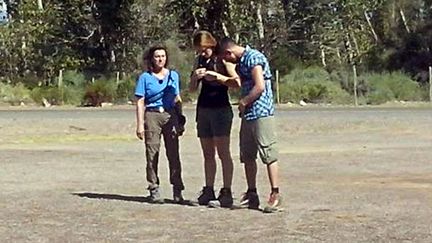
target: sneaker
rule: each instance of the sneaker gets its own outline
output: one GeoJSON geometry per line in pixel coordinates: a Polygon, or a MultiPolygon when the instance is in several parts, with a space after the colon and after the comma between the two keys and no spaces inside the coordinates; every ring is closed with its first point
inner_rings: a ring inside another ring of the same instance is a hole
{"type": "Polygon", "coordinates": [[[279,211],[281,211],[282,199],[282,198],[279,193],[271,193],[268,201],[266,206],[263,210],[264,213],[271,213],[279,211]]]}
{"type": "Polygon", "coordinates": [[[260,204],[258,194],[255,192],[245,192],[240,200],[240,205],[242,206],[246,206],[250,209],[258,209],[260,204]]]}
{"type": "Polygon", "coordinates": [[[215,200],[210,201],[208,204],[209,207],[218,208],[218,207],[231,208],[233,205],[233,199],[231,190],[228,188],[222,188],[220,191],[218,198],[215,200]]]}
{"type": "Polygon", "coordinates": [[[150,189],[149,188],[150,193],[150,197],[149,197],[151,202],[156,203],[163,203],[164,201],[161,196],[160,194],[160,190],[157,186],[156,188],[150,189]]]}
{"type": "Polygon", "coordinates": [[[184,199],[182,195],[182,189],[181,189],[174,187],[173,190],[173,199],[174,203],[181,203],[185,200],[184,199]]]}
{"type": "Polygon", "coordinates": [[[213,188],[207,187],[203,187],[203,188],[199,197],[198,198],[198,204],[201,205],[208,205],[209,202],[213,200],[216,200],[215,194],[213,188]]]}

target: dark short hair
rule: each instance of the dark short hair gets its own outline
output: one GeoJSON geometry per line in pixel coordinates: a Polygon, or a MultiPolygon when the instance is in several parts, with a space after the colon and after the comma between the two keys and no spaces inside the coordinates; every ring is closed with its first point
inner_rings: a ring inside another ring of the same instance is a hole
{"type": "Polygon", "coordinates": [[[225,50],[237,44],[232,38],[228,37],[224,37],[219,41],[217,46],[216,47],[216,52],[217,54],[221,54],[224,53],[225,50]]]}
{"type": "Polygon", "coordinates": [[[147,66],[147,69],[150,70],[153,68],[153,64],[152,59],[154,55],[155,52],[159,50],[164,50],[166,54],[166,60],[165,67],[167,67],[169,63],[169,57],[167,49],[164,45],[159,44],[151,47],[144,53],[143,58],[147,66]]]}

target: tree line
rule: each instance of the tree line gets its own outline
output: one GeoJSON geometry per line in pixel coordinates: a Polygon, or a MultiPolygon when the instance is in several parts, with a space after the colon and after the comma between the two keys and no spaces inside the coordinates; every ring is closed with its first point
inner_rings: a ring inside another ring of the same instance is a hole
{"type": "Polygon", "coordinates": [[[180,52],[191,52],[191,37],[197,29],[209,30],[219,37],[229,36],[243,44],[248,44],[262,50],[269,58],[274,69],[278,69],[285,76],[298,67],[318,66],[330,73],[349,69],[355,64],[360,72],[387,72],[400,71],[407,74],[420,85],[426,84],[428,77],[428,68],[432,63],[431,47],[432,43],[432,1],[420,0],[275,0],[67,0],[6,0],[9,21],[0,25],[0,81],[13,84],[21,83],[30,87],[49,85],[54,81],[60,70],[77,70],[87,76],[107,75],[116,72],[129,74],[141,69],[139,61],[144,49],[154,43],[170,40],[180,52]]]}

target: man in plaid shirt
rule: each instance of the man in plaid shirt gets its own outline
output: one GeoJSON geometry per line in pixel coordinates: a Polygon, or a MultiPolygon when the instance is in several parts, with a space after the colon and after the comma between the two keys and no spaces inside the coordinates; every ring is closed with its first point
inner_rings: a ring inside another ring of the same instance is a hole
{"type": "MultiPolygon", "coordinates": [[[[261,159],[267,168],[271,188],[271,192],[267,204],[264,209],[264,212],[275,212],[280,210],[281,202],[282,199],[279,192],[279,179],[275,136],[273,126],[274,105],[273,104],[273,95],[271,87],[271,78],[272,76],[267,58],[260,52],[247,46],[243,47],[238,45],[231,38],[224,38],[219,42],[218,54],[226,61],[237,64],[237,70],[241,83],[241,99],[238,106],[242,120],[240,132],[240,157],[241,161],[244,165],[248,188],[241,200],[241,204],[246,205],[250,208],[259,208],[259,199],[256,188],[257,163],[256,162],[258,152],[261,159]]],[[[230,81],[230,78],[225,78],[217,76],[218,81],[230,81]]],[[[215,75],[211,73],[208,75],[215,75]]]]}

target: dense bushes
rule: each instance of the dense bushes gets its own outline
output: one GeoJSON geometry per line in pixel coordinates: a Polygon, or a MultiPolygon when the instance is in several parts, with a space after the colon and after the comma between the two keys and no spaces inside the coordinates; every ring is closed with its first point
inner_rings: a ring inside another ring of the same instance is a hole
{"type": "Polygon", "coordinates": [[[26,88],[23,84],[12,85],[8,84],[0,83],[0,103],[7,103],[13,105],[18,105],[22,102],[27,102],[31,100],[30,94],[30,90],[26,88]]]}
{"type": "Polygon", "coordinates": [[[339,86],[336,82],[332,81],[329,74],[324,69],[314,67],[303,69],[296,69],[281,79],[280,91],[280,95],[282,102],[299,102],[301,99],[307,102],[320,103],[350,103],[350,97],[348,93],[339,86]]]}
{"type": "Polygon", "coordinates": [[[93,83],[89,84],[86,88],[85,94],[84,97],[84,101],[85,105],[100,106],[102,103],[107,102],[112,102],[116,96],[116,85],[115,81],[111,80],[97,80],[93,83]]]}
{"type": "Polygon", "coordinates": [[[367,104],[379,104],[384,103],[390,101],[418,101],[424,99],[420,86],[408,76],[402,73],[398,72],[392,73],[386,73],[380,74],[374,73],[360,76],[359,80],[361,80],[367,85],[368,91],[365,96],[367,104]]]}
{"type": "Polygon", "coordinates": [[[22,84],[13,85],[0,82],[0,103],[15,105],[33,103],[40,105],[49,103],[50,105],[99,106],[104,102],[126,103],[134,99],[134,94],[133,90],[135,85],[135,79],[131,77],[126,77],[118,82],[114,79],[101,78],[94,81],[86,81],[83,75],[76,72],[66,72],[62,84],[58,85],[58,79],[55,84],[37,86],[33,88],[26,87],[22,84]]]}
{"type": "Polygon", "coordinates": [[[118,103],[126,103],[134,100],[134,91],[136,80],[136,78],[132,76],[127,76],[118,82],[116,89],[115,100],[118,103]]]}
{"type": "MultiPolygon", "coordinates": [[[[78,71],[65,71],[61,85],[57,79],[50,85],[42,85],[36,79],[32,82],[40,84],[34,87],[26,87],[22,84],[15,85],[0,83],[0,103],[7,103],[13,105],[25,104],[33,102],[40,105],[47,102],[52,105],[99,106],[104,102],[124,104],[134,100],[134,89],[137,75],[123,75],[120,80],[110,77],[101,77],[95,80],[90,80],[78,71]]],[[[353,82],[349,72],[342,70],[330,73],[319,67],[309,67],[295,69],[280,79],[280,96],[283,103],[290,102],[297,103],[302,100],[309,103],[353,104],[353,82]]],[[[400,72],[391,73],[365,73],[359,76],[357,89],[360,104],[380,104],[391,101],[419,101],[427,99],[426,87],[422,87],[405,74],[400,72]]],[[[189,102],[196,99],[197,93],[190,94],[188,90],[190,67],[184,63],[180,65],[181,60],[191,59],[190,53],[178,50],[171,51],[178,57],[173,59],[172,66],[181,67],[176,70],[181,74],[182,88],[182,97],[184,101],[189,102]]],[[[233,101],[238,97],[238,90],[231,90],[233,101]]]]}
{"type": "MultiPolygon", "coordinates": [[[[349,72],[342,70],[337,71],[330,74],[324,69],[317,67],[309,67],[304,69],[296,69],[281,79],[280,90],[280,95],[282,102],[299,102],[301,99],[307,102],[318,103],[352,104],[353,100],[353,95],[354,91],[353,80],[349,72]]],[[[380,104],[391,101],[419,101],[426,100],[425,89],[421,87],[406,74],[399,72],[391,73],[366,73],[358,77],[358,82],[357,91],[359,98],[360,104],[380,104]]]]}

